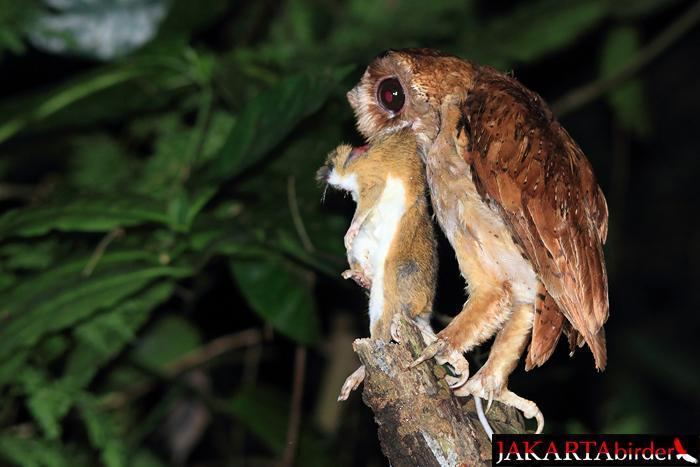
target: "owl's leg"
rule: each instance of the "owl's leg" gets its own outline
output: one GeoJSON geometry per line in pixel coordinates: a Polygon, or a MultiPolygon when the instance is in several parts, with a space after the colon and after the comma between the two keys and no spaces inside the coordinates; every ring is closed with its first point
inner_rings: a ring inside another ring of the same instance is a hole
{"type": "Polygon", "coordinates": [[[473,292],[461,312],[452,320],[448,326],[437,334],[437,340],[424,349],[420,356],[413,362],[414,366],[435,356],[439,364],[446,362],[452,365],[459,378],[449,380],[451,388],[459,387],[465,383],[468,377],[468,364],[462,354],[490,338],[502,325],[509,315],[510,311],[511,292],[509,283],[504,283],[499,287],[479,288],[473,292]]]}
{"type": "Polygon", "coordinates": [[[516,367],[520,357],[526,346],[530,333],[534,314],[534,310],[531,304],[517,306],[506,324],[496,337],[487,362],[464,386],[455,391],[456,395],[461,396],[472,395],[488,399],[490,405],[492,400],[496,400],[520,410],[528,418],[536,418],[538,425],[537,433],[541,433],[544,422],[542,413],[534,402],[525,399],[507,389],[507,383],[509,375],[516,367]]]}

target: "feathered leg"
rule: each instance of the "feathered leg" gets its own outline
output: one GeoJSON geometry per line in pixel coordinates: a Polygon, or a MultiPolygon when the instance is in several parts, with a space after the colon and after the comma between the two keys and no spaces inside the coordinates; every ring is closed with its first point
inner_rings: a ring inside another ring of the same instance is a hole
{"type": "Polygon", "coordinates": [[[534,312],[533,306],[529,304],[517,306],[506,324],[496,337],[487,361],[481,369],[463,386],[455,391],[456,395],[463,396],[472,395],[489,400],[489,406],[493,399],[521,410],[526,418],[536,418],[538,424],[537,433],[541,433],[544,423],[542,413],[534,402],[527,400],[508,390],[507,383],[509,375],[515,368],[526,346],[531,331],[534,312]]]}
{"type": "Polygon", "coordinates": [[[448,362],[454,366],[456,362],[460,367],[455,369],[460,375],[459,379],[452,379],[450,386],[454,388],[461,387],[468,379],[468,368],[462,354],[489,339],[500,327],[509,315],[511,295],[509,283],[504,283],[499,287],[481,288],[473,292],[461,312],[437,336],[437,340],[427,347],[413,364],[414,366],[433,357],[440,363],[448,362]]]}

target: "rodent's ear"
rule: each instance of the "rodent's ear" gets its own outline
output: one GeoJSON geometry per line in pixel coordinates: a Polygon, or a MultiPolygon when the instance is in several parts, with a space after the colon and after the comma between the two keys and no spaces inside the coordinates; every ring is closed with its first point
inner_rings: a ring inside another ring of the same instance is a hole
{"type": "Polygon", "coordinates": [[[327,184],[333,165],[332,161],[328,161],[328,163],[319,168],[316,174],[316,181],[320,184],[327,184]]]}

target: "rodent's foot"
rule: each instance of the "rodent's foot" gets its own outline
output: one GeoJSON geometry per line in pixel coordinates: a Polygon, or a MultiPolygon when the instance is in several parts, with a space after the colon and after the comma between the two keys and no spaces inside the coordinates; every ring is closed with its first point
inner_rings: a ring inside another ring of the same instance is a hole
{"type": "Polygon", "coordinates": [[[353,242],[355,238],[359,232],[359,228],[360,224],[353,222],[350,226],[344,237],[344,245],[347,251],[350,251],[353,242]]]}
{"type": "Polygon", "coordinates": [[[347,377],[342,387],[339,395],[337,401],[343,401],[347,400],[351,392],[358,388],[363,381],[365,377],[365,369],[364,364],[354,371],[351,375],[347,377]]]}
{"type": "Polygon", "coordinates": [[[395,313],[392,319],[390,326],[390,335],[393,341],[397,343],[401,343],[400,322],[402,317],[402,313],[395,313]]]}
{"type": "Polygon", "coordinates": [[[371,289],[371,280],[361,271],[349,269],[345,271],[340,275],[345,279],[349,279],[350,278],[354,280],[357,284],[366,289],[371,289]]]}

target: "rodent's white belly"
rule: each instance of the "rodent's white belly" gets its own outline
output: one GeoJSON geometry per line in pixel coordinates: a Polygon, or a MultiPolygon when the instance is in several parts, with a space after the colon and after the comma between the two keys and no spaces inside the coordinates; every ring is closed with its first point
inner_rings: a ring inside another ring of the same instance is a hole
{"type": "Polygon", "coordinates": [[[478,266],[500,281],[510,283],[514,304],[525,303],[534,303],[539,281],[531,263],[525,259],[511,237],[511,233],[499,215],[483,201],[472,181],[470,167],[456,154],[448,160],[428,161],[427,172],[432,200],[438,220],[450,243],[456,251],[460,267],[470,287],[478,287],[478,274],[471,271],[474,259],[478,262],[478,266]]]}
{"type": "Polygon", "coordinates": [[[370,318],[370,329],[378,318],[382,315],[384,306],[384,276],[385,262],[400,221],[406,209],[405,196],[405,188],[402,181],[389,175],[386,181],[385,187],[376,205],[361,226],[348,252],[348,259],[350,264],[357,263],[371,283],[369,310],[370,318]]]}

